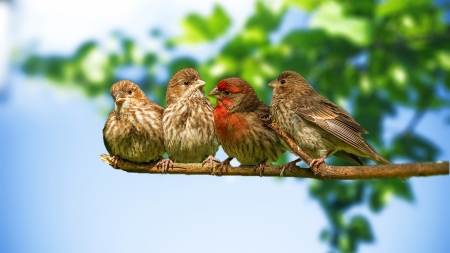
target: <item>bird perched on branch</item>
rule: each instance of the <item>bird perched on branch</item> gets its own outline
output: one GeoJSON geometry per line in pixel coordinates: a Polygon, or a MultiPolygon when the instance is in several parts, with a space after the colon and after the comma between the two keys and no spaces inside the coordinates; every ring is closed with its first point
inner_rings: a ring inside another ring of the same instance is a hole
{"type": "Polygon", "coordinates": [[[135,84],[128,80],[120,80],[111,86],[110,93],[114,100],[115,105],[115,109],[111,112],[103,129],[103,137],[105,146],[111,156],[115,157],[114,167],[116,168],[118,160],[122,158],[134,162],[147,162],[159,159],[165,153],[162,125],[163,108],[149,99],[143,91],[135,84]]]}
{"type": "Polygon", "coordinates": [[[270,164],[275,161],[284,153],[286,149],[277,134],[268,126],[271,122],[270,111],[269,107],[259,100],[253,88],[244,80],[240,78],[228,78],[220,81],[217,86],[209,94],[217,99],[217,105],[214,111],[214,121],[217,134],[224,150],[229,156],[226,160],[221,163],[218,167],[221,175],[222,167],[227,168],[234,157],[243,165],[251,165],[256,164],[255,169],[260,170],[260,176],[262,176],[265,165],[270,164]]]}
{"type": "Polygon", "coordinates": [[[302,76],[295,72],[291,71],[285,71],[280,74],[276,80],[272,81],[269,85],[274,89],[271,104],[271,111],[274,122],[276,123],[295,140],[296,144],[313,159],[310,165],[311,168],[317,168],[329,156],[334,155],[356,165],[364,165],[359,156],[373,160],[378,164],[390,164],[390,162],[377,153],[360,135],[368,132],[362,127],[342,108],[315,92],[313,88],[302,76]]]}
{"type": "Polygon", "coordinates": [[[206,83],[200,79],[199,73],[195,70],[191,68],[186,68],[178,71],[170,80],[167,87],[166,99],[167,105],[163,115],[164,142],[169,158],[163,160],[158,163],[158,167],[164,172],[172,165],[172,160],[176,162],[187,163],[209,162],[210,166],[214,167],[213,162],[218,160],[213,157],[218,149],[219,145],[214,126],[213,107],[209,100],[205,97],[203,88],[206,83]]]}

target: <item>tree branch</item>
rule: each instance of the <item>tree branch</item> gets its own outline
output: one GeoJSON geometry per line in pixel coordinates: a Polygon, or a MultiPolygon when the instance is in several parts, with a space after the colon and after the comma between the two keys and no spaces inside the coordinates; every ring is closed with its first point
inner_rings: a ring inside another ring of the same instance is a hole
{"type": "MultiPolygon", "coordinates": [[[[449,161],[444,162],[432,162],[371,166],[327,166],[326,170],[320,170],[320,174],[314,175],[311,170],[294,166],[291,171],[287,170],[284,173],[284,177],[310,178],[321,179],[364,179],[387,178],[393,178],[397,177],[404,178],[416,176],[449,175],[449,161]]],[[[211,175],[211,170],[207,165],[203,166],[199,163],[192,163],[188,164],[174,163],[174,167],[168,170],[167,174],[204,175],[211,175]]],[[[123,160],[118,161],[118,168],[127,172],[138,173],[161,174],[161,169],[156,169],[156,162],[138,164],[123,160]]],[[[259,176],[259,171],[255,172],[253,166],[241,166],[237,167],[229,167],[228,172],[224,171],[222,173],[223,176],[259,176]]],[[[264,171],[264,177],[272,176],[280,176],[280,166],[267,166],[264,171]]],[[[103,154],[99,158],[113,167],[114,164],[113,157],[103,154]]]]}
{"type": "MultiPolygon", "coordinates": [[[[449,161],[442,161],[440,162],[431,162],[367,166],[330,166],[325,163],[323,163],[314,171],[296,166],[292,169],[284,172],[284,177],[312,178],[319,179],[366,179],[389,178],[407,178],[415,176],[449,175],[449,161]]],[[[167,174],[206,175],[210,175],[212,171],[208,166],[203,166],[199,163],[184,164],[178,163],[174,163],[172,168],[167,171],[167,174]]],[[[162,171],[155,166],[157,162],[145,163],[135,163],[124,160],[118,160],[117,167],[127,172],[158,174],[162,171]]],[[[280,136],[291,149],[291,152],[298,156],[309,165],[313,159],[297,146],[291,137],[276,124],[273,123],[269,126],[280,135],[280,136]]],[[[222,176],[259,176],[259,171],[255,171],[253,166],[240,166],[238,167],[229,167],[227,171],[222,172],[222,176]]],[[[267,166],[264,170],[264,176],[280,176],[280,172],[281,166],[267,166]]],[[[99,159],[114,167],[114,157],[102,154],[99,159]]]]}

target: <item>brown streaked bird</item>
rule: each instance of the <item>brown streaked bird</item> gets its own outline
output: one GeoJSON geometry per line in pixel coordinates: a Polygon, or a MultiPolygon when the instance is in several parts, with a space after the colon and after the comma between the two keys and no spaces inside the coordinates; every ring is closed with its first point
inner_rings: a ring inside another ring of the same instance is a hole
{"type": "Polygon", "coordinates": [[[293,71],[283,71],[276,80],[272,81],[269,85],[274,89],[271,104],[271,109],[273,120],[285,131],[292,137],[299,147],[313,159],[309,167],[317,167],[329,156],[334,155],[342,159],[357,165],[363,165],[360,157],[368,158],[374,161],[378,164],[389,164],[391,163],[375,151],[360,135],[369,133],[362,127],[342,108],[315,92],[312,86],[299,74],[293,71]]]}
{"type": "Polygon", "coordinates": [[[224,150],[229,157],[218,165],[220,175],[223,167],[227,168],[234,157],[243,165],[252,165],[256,164],[255,169],[259,170],[261,177],[266,165],[276,161],[286,150],[282,142],[276,133],[268,126],[271,122],[270,110],[268,106],[258,99],[257,95],[252,87],[244,80],[240,78],[227,78],[220,81],[217,86],[209,94],[217,99],[217,105],[214,111],[214,121],[217,134],[224,150]]]}
{"type": "Polygon", "coordinates": [[[111,156],[115,157],[114,169],[116,168],[118,159],[125,159],[134,162],[146,162],[158,160],[165,153],[162,125],[163,108],[149,99],[143,91],[135,84],[128,80],[122,80],[113,84],[110,90],[110,93],[114,100],[115,105],[115,109],[111,112],[103,129],[103,138],[105,146],[111,156]]]}
{"type": "Polygon", "coordinates": [[[167,87],[166,99],[167,105],[163,115],[163,123],[165,147],[169,158],[163,160],[158,163],[158,167],[164,172],[172,165],[172,161],[182,163],[188,163],[209,162],[212,169],[213,167],[213,161],[220,162],[214,156],[218,149],[219,145],[214,126],[213,107],[209,100],[205,97],[203,88],[205,84],[197,71],[191,68],[186,68],[178,71],[170,80],[167,87]]]}

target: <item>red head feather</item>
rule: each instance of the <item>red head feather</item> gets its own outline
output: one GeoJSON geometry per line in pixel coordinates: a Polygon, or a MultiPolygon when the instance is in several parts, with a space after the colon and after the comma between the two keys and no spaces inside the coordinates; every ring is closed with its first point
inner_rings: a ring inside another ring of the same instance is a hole
{"type": "Polygon", "coordinates": [[[218,83],[217,88],[220,91],[229,91],[235,93],[241,93],[245,94],[250,92],[252,89],[250,85],[244,80],[240,78],[228,78],[222,80],[218,83]]]}

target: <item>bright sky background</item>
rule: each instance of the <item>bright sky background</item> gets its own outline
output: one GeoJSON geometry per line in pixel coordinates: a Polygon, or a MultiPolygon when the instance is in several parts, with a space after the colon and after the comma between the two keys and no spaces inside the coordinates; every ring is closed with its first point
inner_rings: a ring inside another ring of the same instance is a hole
{"type": "MultiPolygon", "coordinates": [[[[76,90],[60,90],[42,80],[28,80],[16,71],[10,71],[7,76],[0,76],[0,93],[7,93],[6,99],[0,99],[0,157],[2,161],[0,172],[0,252],[290,252],[327,252],[327,246],[319,241],[319,233],[327,224],[324,214],[315,200],[309,198],[307,188],[309,180],[257,178],[133,174],[115,170],[100,161],[97,156],[105,152],[101,132],[106,118],[98,110],[106,103],[103,99],[88,101],[76,90]]],[[[207,14],[212,10],[212,1],[146,1],[142,0],[122,1],[84,1],[16,0],[6,21],[10,36],[5,36],[4,23],[0,23],[0,38],[9,37],[8,43],[11,47],[28,45],[43,53],[70,53],[82,42],[88,39],[106,39],[113,29],[142,40],[148,39],[149,28],[160,27],[168,34],[180,34],[180,19],[189,11],[207,14]]],[[[448,192],[450,177],[411,178],[416,201],[411,204],[396,200],[380,214],[374,215],[364,208],[355,208],[352,213],[365,213],[370,219],[377,243],[362,246],[360,252],[448,252],[450,245],[448,238],[450,228],[448,192]]],[[[448,109],[427,114],[416,128],[420,133],[432,139],[443,150],[438,159],[449,160],[450,154],[449,124],[443,119],[450,114],[448,109]]],[[[233,15],[234,29],[238,29],[253,7],[253,1],[223,1],[222,6],[233,15]]],[[[398,116],[386,122],[386,135],[399,131],[412,116],[410,110],[400,110],[398,116]]],[[[223,152],[217,157],[225,159],[223,152]]],[[[5,46],[0,45],[0,55],[5,46]]]]}

